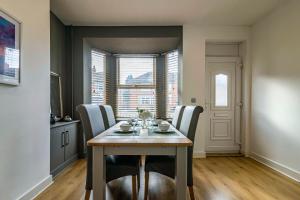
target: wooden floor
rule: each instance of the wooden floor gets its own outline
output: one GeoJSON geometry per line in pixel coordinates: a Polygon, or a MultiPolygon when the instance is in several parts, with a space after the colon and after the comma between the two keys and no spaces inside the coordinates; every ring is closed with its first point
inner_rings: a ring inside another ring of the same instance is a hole
{"type": "MultiPolygon", "coordinates": [[[[194,159],[194,186],[195,198],[199,200],[224,200],[241,199],[246,200],[250,199],[257,200],[267,200],[271,199],[282,200],[300,200],[300,184],[249,158],[239,157],[210,157],[205,159],[194,159]]],[[[38,200],[58,200],[69,199],[71,200],[84,199],[85,188],[84,190],[86,169],[85,166],[85,160],[79,160],[65,170],[56,178],[51,186],[36,198],[38,200]]],[[[174,181],[156,173],[150,173],[149,194],[149,200],[156,200],[160,199],[164,200],[174,200],[174,181]]],[[[131,177],[125,177],[110,182],[107,187],[107,200],[118,199],[127,200],[131,199],[131,177]]],[[[143,193],[144,179],[141,175],[142,183],[139,195],[139,199],[143,199],[143,193]]]]}

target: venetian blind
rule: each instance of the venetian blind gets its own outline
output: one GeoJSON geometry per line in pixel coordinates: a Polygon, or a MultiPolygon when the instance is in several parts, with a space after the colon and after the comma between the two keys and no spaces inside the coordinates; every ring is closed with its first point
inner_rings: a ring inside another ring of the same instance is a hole
{"type": "Polygon", "coordinates": [[[92,66],[91,73],[91,103],[94,104],[105,104],[105,54],[99,52],[94,50],[92,50],[91,55],[91,62],[92,66]]]}
{"type": "Polygon", "coordinates": [[[117,117],[137,117],[137,108],[149,110],[151,112],[156,116],[156,89],[155,82],[155,57],[149,56],[131,56],[127,57],[122,55],[117,58],[118,72],[117,101],[117,117]]]}
{"type": "Polygon", "coordinates": [[[179,65],[178,56],[178,52],[177,50],[166,54],[166,80],[167,104],[167,118],[173,118],[173,116],[175,108],[178,104],[178,98],[179,100],[178,91],[178,79],[179,65]]]}

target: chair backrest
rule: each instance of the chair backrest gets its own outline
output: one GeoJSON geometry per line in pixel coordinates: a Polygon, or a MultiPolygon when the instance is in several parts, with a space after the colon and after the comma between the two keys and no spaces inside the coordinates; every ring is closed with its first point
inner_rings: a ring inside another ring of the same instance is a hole
{"type": "Polygon", "coordinates": [[[77,110],[79,113],[81,121],[84,131],[86,141],[96,136],[105,130],[105,128],[103,118],[100,109],[98,105],[88,104],[84,104],[77,106],[77,110]]]}
{"type": "Polygon", "coordinates": [[[186,106],[183,112],[179,129],[181,133],[182,133],[191,140],[194,141],[195,133],[197,126],[199,115],[203,112],[203,108],[200,106],[186,106]]]}
{"type": "MultiPolygon", "coordinates": [[[[104,131],[105,131],[105,128],[103,118],[100,109],[98,105],[88,104],[82,104],[84,105],[80,105],[76,108],[79,113],[85,136],[85,141],[87,141],[98,135],[104,131]]],[[[92,185],[92,176],[93,178],[92,170],[93,162],[92,160],[93,156],[92,147],[88,146],[87,149],[87,167],[86,184],[86,188],[87,190],[91,190],[93,186],[92,185]]]]}
{"type": "Polygon", "coordinates": [[[113,110],[111,106],[109,105],[100,105],[100,109],[103,117],[105,128],[106,129],[107,129],[115,125],[116,123],[116,122],[113,110]]]}
{"type": "MultiPolygon", "coordinates": [[[[200,106],[186,106],[185,108],[182,116],[179,131],[187,137],[194,143],[194,140],[197,126],[198,122],[199,115],[203,112],[203,108],[200,106]]],[[[188,168],[187,175],[187,182],[188,186],[192,186],[193,184],[192,164],[193,154],[193,149],[194,145],[190,147],[188,147],[188,157],[187,162],[188,168]]]]}
{"type": "Polygon", "coordinates": [[[177,129],[179,129],[181,122],[182,117],[185,106],[179,105],[180,106],[176,106],[174,114],[172,121],[172,125],[177,129]]]}

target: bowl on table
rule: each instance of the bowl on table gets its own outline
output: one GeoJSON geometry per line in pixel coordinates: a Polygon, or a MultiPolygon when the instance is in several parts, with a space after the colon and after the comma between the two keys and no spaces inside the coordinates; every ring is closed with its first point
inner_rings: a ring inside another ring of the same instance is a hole
{"type": "Polygon", "coordinates": [[[161,122],[163,123],[158,124],[158,128],[162,131],[167,131],[169,129],[170,125],[171,124],[167,123],[161,122]]]}
{"type": "Polygon", "coordinates": [[[123,131],[129,131],[130,130],[132,126],[128,123],[124,123],[120,125],[120,129],[123,131]]]}

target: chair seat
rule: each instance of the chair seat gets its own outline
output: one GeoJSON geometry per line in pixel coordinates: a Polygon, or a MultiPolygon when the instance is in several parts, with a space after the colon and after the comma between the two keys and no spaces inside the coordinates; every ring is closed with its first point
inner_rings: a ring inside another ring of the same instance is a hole
{"type": "Polygon", "coordinates": [[[145,165],[145,172],[157,172],[161,174],[165,175],[171,178],[174,178],[175,176],[175,156],[146,156],[145,165]]]}
{"type": "Polygon", "coordinates": [[[111,156],[106,156],[106,182],[110,182],[110,181],[124,176],[133,175],[131,176],[139,174],[139,164],[140,156],[133,156],[117,155],[113,155],[115,156],[109,155],[111,156]]]}

